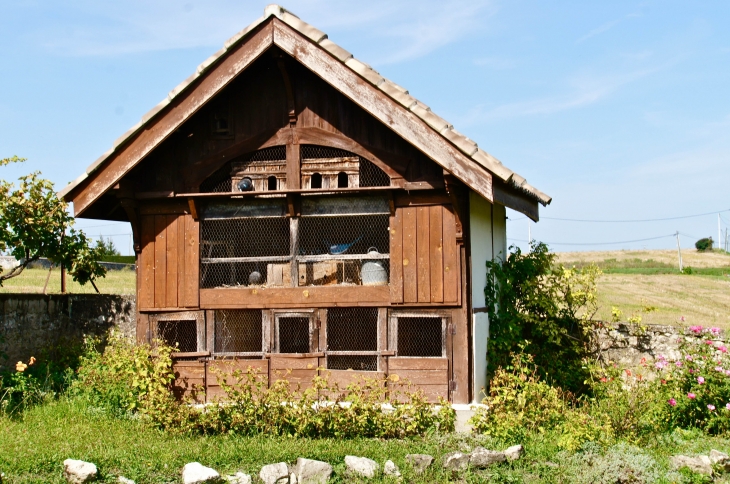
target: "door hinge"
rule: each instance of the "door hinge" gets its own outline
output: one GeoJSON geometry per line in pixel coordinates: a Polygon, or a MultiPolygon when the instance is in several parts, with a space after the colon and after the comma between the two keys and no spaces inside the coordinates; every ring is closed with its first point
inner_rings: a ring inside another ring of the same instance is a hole
{"type": "Polygon", "coordinates": [[[456,391],[457,387],[457,383],[455,380],[451,380],[450,382],[449,380],[449,391],[456,391]]]}
{"type": "Polygon", "coordinates": [[[456,330],[456,326],[452,323],[449,323],[448,328],[448,333],[452,335],[456,335],[457,334],[456,330]]]}

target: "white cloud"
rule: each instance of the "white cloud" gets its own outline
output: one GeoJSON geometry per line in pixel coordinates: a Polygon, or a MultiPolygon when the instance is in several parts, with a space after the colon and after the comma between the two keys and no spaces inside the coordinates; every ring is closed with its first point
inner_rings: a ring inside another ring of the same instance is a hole
{"type": "Polygon", "coordinates": [[[622,17],[622,18],[607,22],[600,26],[590,31],[576,41],[576,44],[579,44],[591,38],[606,32],[610,30],[617,25],[627,19],[632,18],[641,17],[641,14],[637,13],[631,13],[622,17]]]}

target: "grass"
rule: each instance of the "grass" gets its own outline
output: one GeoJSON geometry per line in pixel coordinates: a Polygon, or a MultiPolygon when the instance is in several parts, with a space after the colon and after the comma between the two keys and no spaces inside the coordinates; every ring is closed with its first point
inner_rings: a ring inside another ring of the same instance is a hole
{"type": "MultiPolygon", "coordinates": [[[[19,276],[6,280],[0,288],[0,292],[25,293],[42,293],[49,271],[45,269],[26,269],[19,276]]],[[[124,270],[110,270],[105,277],[95,281],[96,285],[101,293],[108,294],[134,294],[136,289],[136,273],[132,270],[126,269],[124,270]]],[[[67,293],[96,293],[93,287],[90,283],[82,286],[76,282],[67,274],[67,293]]],[[[60,294],[60,269],[53,269],[48,283],[47,294],[60,294]]]]}
{"type": "MultiPolygon", "coordinates": [[[[572,454],[557,449],[554,436],[547,434],[534,435],[525,441],[526,455],[518,461],[496,465],[486,470],[469,471],[455,475],[442,469],[438,462],[445,453],[457,450],[467,452],[477,445],[499,450],[515,442],[497,442],[487,438],[468,434],[436,435],[410,440],[355,439],[351,440],[319,439],[296,439],[283,437],[195,436],[177,436],[150,429],[137,420],[114,418],[89,407],[82,400],[65,398],[32,408],[17,418],[0,417],[0,470],[6,474],[7,482],[20,484],[41,483],[62,483],[62,461],[69,457],[93,462],[98,466],[102,482],[115,482],[116,476],[123,475],[141,484],[179,482],[182,466],[194,460],[225,473],[240,471],[256,475],[263,465],[282,461],[293,464],[299,456],[331,462],[335,470],[334,482],[356,482],[344,475],[344,455],[366,456],[382,464],[390,458],[400,467],[405,482],[424,483],[457,481],[471,483],[494,482],[584,482],[602,461],[608,466],[619,455],[626,454],[627,463],[637,459],[631,452],[640,454],[642,465],[651,464],[664,476],[659,482],[703,482],[686,480],[669,469],[668,456],[678,453],[707,453],[713,448],[727,452],[730,448],[730,440],[719,437],[708,437],[698,432],[680,431],[658,437],[628,452],[621,446],[608,449],[607,457],[572,454]],[[425,475],[415,476],[405,460],[407,453],[428,453],[437,459],[425,475]]],[[[396,482],[384,478],[368,482],[396,482]]]]}

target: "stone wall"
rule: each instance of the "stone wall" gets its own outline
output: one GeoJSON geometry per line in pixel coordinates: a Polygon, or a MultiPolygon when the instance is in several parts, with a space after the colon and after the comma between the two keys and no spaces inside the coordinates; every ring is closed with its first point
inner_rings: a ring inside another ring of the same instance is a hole
{"type": "Polygon", "coordinates": [[[136,330],[136,306],[134,296],[86,294],[68,295],[16,294],[0,294],[0,356],[0,366],[9,367],[19,361],[27,361],[30,356],[38,356],[45,351],[57,354],[82,342],[84,335],[106,335],[110,328],[114,327],[130,338],[134,338],[136,330]]]}
{"type": "MultiPolygon", "coordinates": [[[[640,325],[624,323],[610,324],[604,324],[594,330],[597,357],[604,362],[612,361],[623,366],[632,366],[639,365],[644,357],[648,363],[652,361],[660,354],[669,359],[676,359],[680,358],[679,347],[683,340],[699,338],[685,328],[661,325],[640,325]]],[[[722,333],[715,339],[719,342],[726,342],[726,335],[722,333]]]]}

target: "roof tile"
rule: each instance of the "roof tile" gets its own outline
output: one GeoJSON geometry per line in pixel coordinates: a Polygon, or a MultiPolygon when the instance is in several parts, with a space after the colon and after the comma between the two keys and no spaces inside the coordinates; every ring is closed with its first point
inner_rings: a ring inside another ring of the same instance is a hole
{"type": "Polygon", "coordinates": [[[88,166],[85,173],[90,174],[94,172],[115,150],[114,148],[111,148],[108,150],[98,158],[92,164],[88,166]]]}
{"type": "Polygon", "coordinates": [[[431,111],[430,108],[425,107],[420,103],[418,103],[409,109],[439,133],[447,129],[453,128],[453,126],[445,120],[431,111]]]}
{"type": "Polygon", "coordinates": [[[172,100],[181,92],[186,88],[201,74],[197,71],[194,73],[179,84],[168,93],[168,100],[172,100]]]}
{"type": "Polygon", "coordinates": [[[345,65],[364,78],[376,86],[378,86],[386,80],[379,73],[366,64],[353,57],[345,61],[345,65]]]}
{"type": "Polygon", "coordinates": [[[88,174],[85,172],[71,182],[65,187],[58,192],[57,193],[58,198],[63,199],[71,190],[77,186],[87,178],[88,178],[88,174]]]}
{"type": "Polygon", "coordinates": [[[294,15],[282,8],[283,12],[279,17],[280,19],[306,36],[316,43],[318,43],[327,38],[327,34],[320,30],[303,21],[294,15]]]}
{"type": "Polygon", "coordinates": [[[254,29],[268,17],[261,17],[255,21],[251,24],[233,36],[228,39],[224,44],[224,49],[228,50],[229,49],[246,35],[254,29]]]}
{"type": "Polygon", "coordinates": [[[318,44],[321,46],[340,61],[345,62],[354,56],[351,53],[328,39],[324,39],[318,44]]]}
{"type": "Polygon", "coordinates": [[[226,50],[225,47],[216,52],[200,64],[197,69],[197,74],[202,74],[206,70],[214,63],[225,53],[226,50]]]}
{"type": "Polygon", "coordinates": [[[417,103],[416,99],[408,94],[408,92],[396,84],[386,79],[378,87],[384,92],[396,101],[405,107],[410,108],[417,103]]]}
{"type": "Polygon", "coordinates": [[[122,135],[113,142],[113,148],[115,149],[129,138],[138,130],[143,126],[143,122],[139,121],[122,135]]]}
{"type": "Polygon", "coordinates": [[[165,97],[167,98],[164,99],[154,107],[141,117],[141,121],[143,124],[150,120],[153,117],[160,111],[166,107],[170,102],[169,98],[165,97]]]}
{"type": "Polygon", "coordinates": [[[457,131],[453,129],[445,129],[441,134],[455,145],[459,149],[470,157],[477,151],[478,147],[476,143],[468,138],[457,131]]]}
{"type": "Polygon", "coordinates": [[[475,161],[496,175],[504,181],[508,181],[512,179],[513,172],[506,167],[497,159],[488,153],[480,149],[479,149],[471,156],[475,161]]]}

